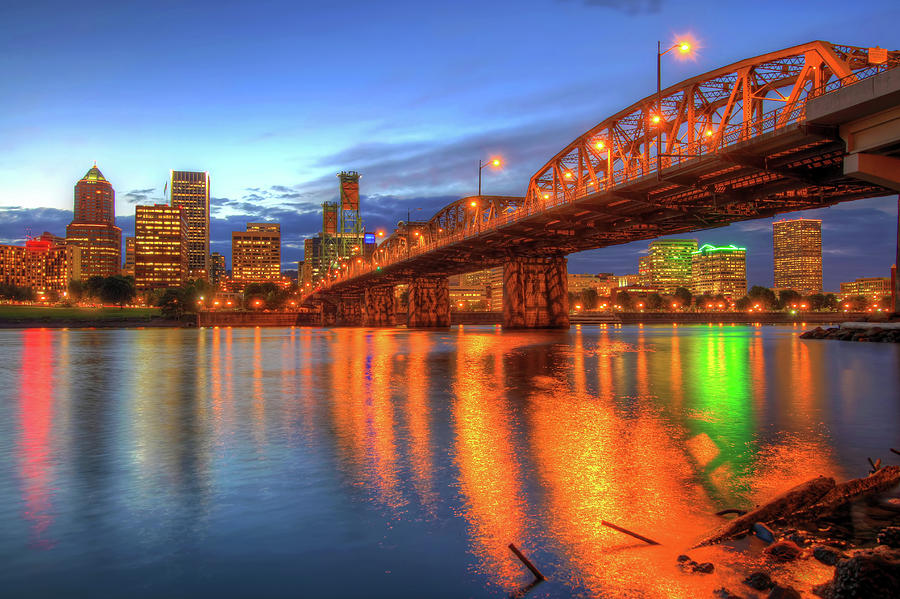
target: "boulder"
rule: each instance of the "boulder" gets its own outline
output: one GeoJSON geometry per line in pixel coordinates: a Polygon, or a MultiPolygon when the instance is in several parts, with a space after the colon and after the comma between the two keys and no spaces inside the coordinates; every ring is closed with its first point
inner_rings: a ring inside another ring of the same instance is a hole
{"type": "Polygon", "coordinates": [[[839,560],[847,557],[846,555],[834,548],[822,545],[818,545],[813,548],[813,557],[822,563],[833,567],[839,560]]]}
{"type": "Polygon", "coordinates": [[[800,556],[802,551],[793,541],[783,540],[775,543],[766,548],[765,553],[771,557],[779,561],[786,562],[795,560],[800,556]]]}
{"type": "Polygon", "coordinates": [[[761,571],[751,573],[747,578],[744,579],[744,584],[758,591],[763,591],[772,588],[775,584],[769,575],[761,571]]]}
{"type": "Polygon", "coordinates": [[[815,589],[816,593],[829,599],[853,599],[857,598],[876,599],[896,599],[900,585],[900,550],[879,547],[874,549],[861,551],[852,557],[838,561],[832,581],[815,589]]]}

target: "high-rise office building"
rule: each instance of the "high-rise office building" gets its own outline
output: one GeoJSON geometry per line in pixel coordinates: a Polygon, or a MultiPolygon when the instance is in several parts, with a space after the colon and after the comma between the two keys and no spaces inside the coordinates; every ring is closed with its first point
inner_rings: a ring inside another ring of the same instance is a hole
{"type": "Polygon", "coordinates": [[[780,220],[773,223],[774,279],[774,288],[792,289],[804,295],[822,292],[822,263],[821,220],[808,219],[780,220]]]}
{"type": "Polygon", "coordinates": [[[721,294],[729,298],[735,299],[745,296],[747,291],[746,270],[746,249],[734,245],[722,246],[714,246],[710,244],[705,244],[692,254],[692,279],[691,292],[696,295],[708,294],[713,295],[721,294]]]}
{"type": "Polygon", "coordinates": [[[857,296],[863,296],[869,299],[876,300],[880,300],[884,297],[891,296],[891,277],[868,277],[866,278],[859,278],[851,282],[844,282],[840,283],[840,295],[841,299],[857,296]]]}
{"type": "Polygon", "coordinates": [[[74,199],[74,218],[66,229],[66,245],[75,245],[81,248],[81,264],[82,278],[87,279],[94,276],[108,277],[119,274],[121,269],[121,229],[115,225],[114,203],[115,199],[114,189],[95,164],[75,186],[74,199]]]}
{"type": "Polygon", "coordinates": [[[131,236],[127,236],[125,239],[125,260],[122,272],[123,276],[134,276],[134,248],[135,238],[131,236]]]}
{"type": "Polygon", "coordinates": [[[210,256],[210,282],[217,287],[224,283],[227,276],[226,261],[225,256],[218,252],[213,252],[210,256]]]}
{"type": "Polygon", "coordinates": [[[170,205],[184,208],[188,229],[188,259],[189,277],[209,280],[210,228],[210,178],[208,172],[176,171],[172,170],[171,175],[170,190],[170,205]]]}
{"type": "Polygon", "coordinates": [[[276,223],[248,223],[244,232],[236,231],[232,233],[232,280],[240,287],[250,283],[278,282],[281,277],[280,225],[276,223]]]}
{"type": "Polygon", "coordinates": [[[691,283],[692,255],[697,249],[697,240],[669,239],[663,240],[653,240],[649,245],[649,253],[639,265],[647,273],[641,272],[641,281],[644,286],[657,290],[660,294],[673,294],[678,287],[690,288],[691,283]]]}
{"type": "Polygon", "coordinates": [[[188,277],[188,229],[183,208],[164,204],[136,206],[135,225],[135,285],[138,290],[145,290],[182,286],[188,277]]]}

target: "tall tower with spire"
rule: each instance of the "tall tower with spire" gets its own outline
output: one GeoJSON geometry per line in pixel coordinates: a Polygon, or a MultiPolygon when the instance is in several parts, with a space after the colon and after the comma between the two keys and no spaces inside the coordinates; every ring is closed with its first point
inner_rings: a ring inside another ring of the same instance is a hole
{"type": "Polygon", "coordinates": [[[95,164],[75,186],[73,220],[66,228],[66,243],[82,247],[82,278],[86,279],[96,275],[106,277],[119,274],[121,265],[121,229],[115,225],[114,209],[115,193],[113,188],[95,164]]]}

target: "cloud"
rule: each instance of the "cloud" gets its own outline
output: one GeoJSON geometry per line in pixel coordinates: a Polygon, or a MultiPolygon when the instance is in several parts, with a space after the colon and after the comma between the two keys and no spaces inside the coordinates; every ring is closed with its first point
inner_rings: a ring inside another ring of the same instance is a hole
{"type": "Polygon", "coordinates": [[[151,197],[151,193],[155,192],[155,188],[150,188],[146,189],[142,189],[132,190],[118,197],[125,200],[128,204],[138,204],[159,203],[164,201],[164,198],[151,197]]]}
{"type": "Polygon", "coordinates": [[[65,236],[65,227],[71,222],[73,215],[71,211],[52,208],[26,208],[18,206],[0,206],[0,243],[20,245],[24,243],[26,234],[39,235],[45,231],[61,236],[65,236]]]}
{"type": "Polygon", "coordinates": [[[625,13],[629,15],[646,14],[652,14],[660,12],[662,5],[662,0],[582,0],[583,5],[589,7],[603,8],[625,13]]]}

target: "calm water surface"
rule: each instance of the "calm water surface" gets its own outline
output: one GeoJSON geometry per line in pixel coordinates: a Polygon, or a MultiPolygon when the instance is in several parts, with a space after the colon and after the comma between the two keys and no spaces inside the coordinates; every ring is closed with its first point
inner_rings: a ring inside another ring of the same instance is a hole
{"type": "MultiPolygon", "coordinates": [[[[817,473],[846,477],[866,474],[866,456],[889,458],[888,447],[900,445],[900,347],[890,345],[799,340],[800,328],[717,326],[579,327],[566,332],[505,332],[491,327],[464,327],[442,332],[348,329],[3,330],[0,338],[0,596],[183,597],[506,597],[531,579],[506,546],[518,544],[550,577],[527,597],[702,597],[737,576],[728,569],[745,558],[720,546],[695,554],[722,563],[713,577],[687,576],[675,569],[675,556],[721,521],[711,514],[721,508],[745,506],[817,473]],[[653,548],[600,525],[603,518],[661,541],[653,548]]],[[[822,572],[797,573],[809,583],[822,572]]]]}

